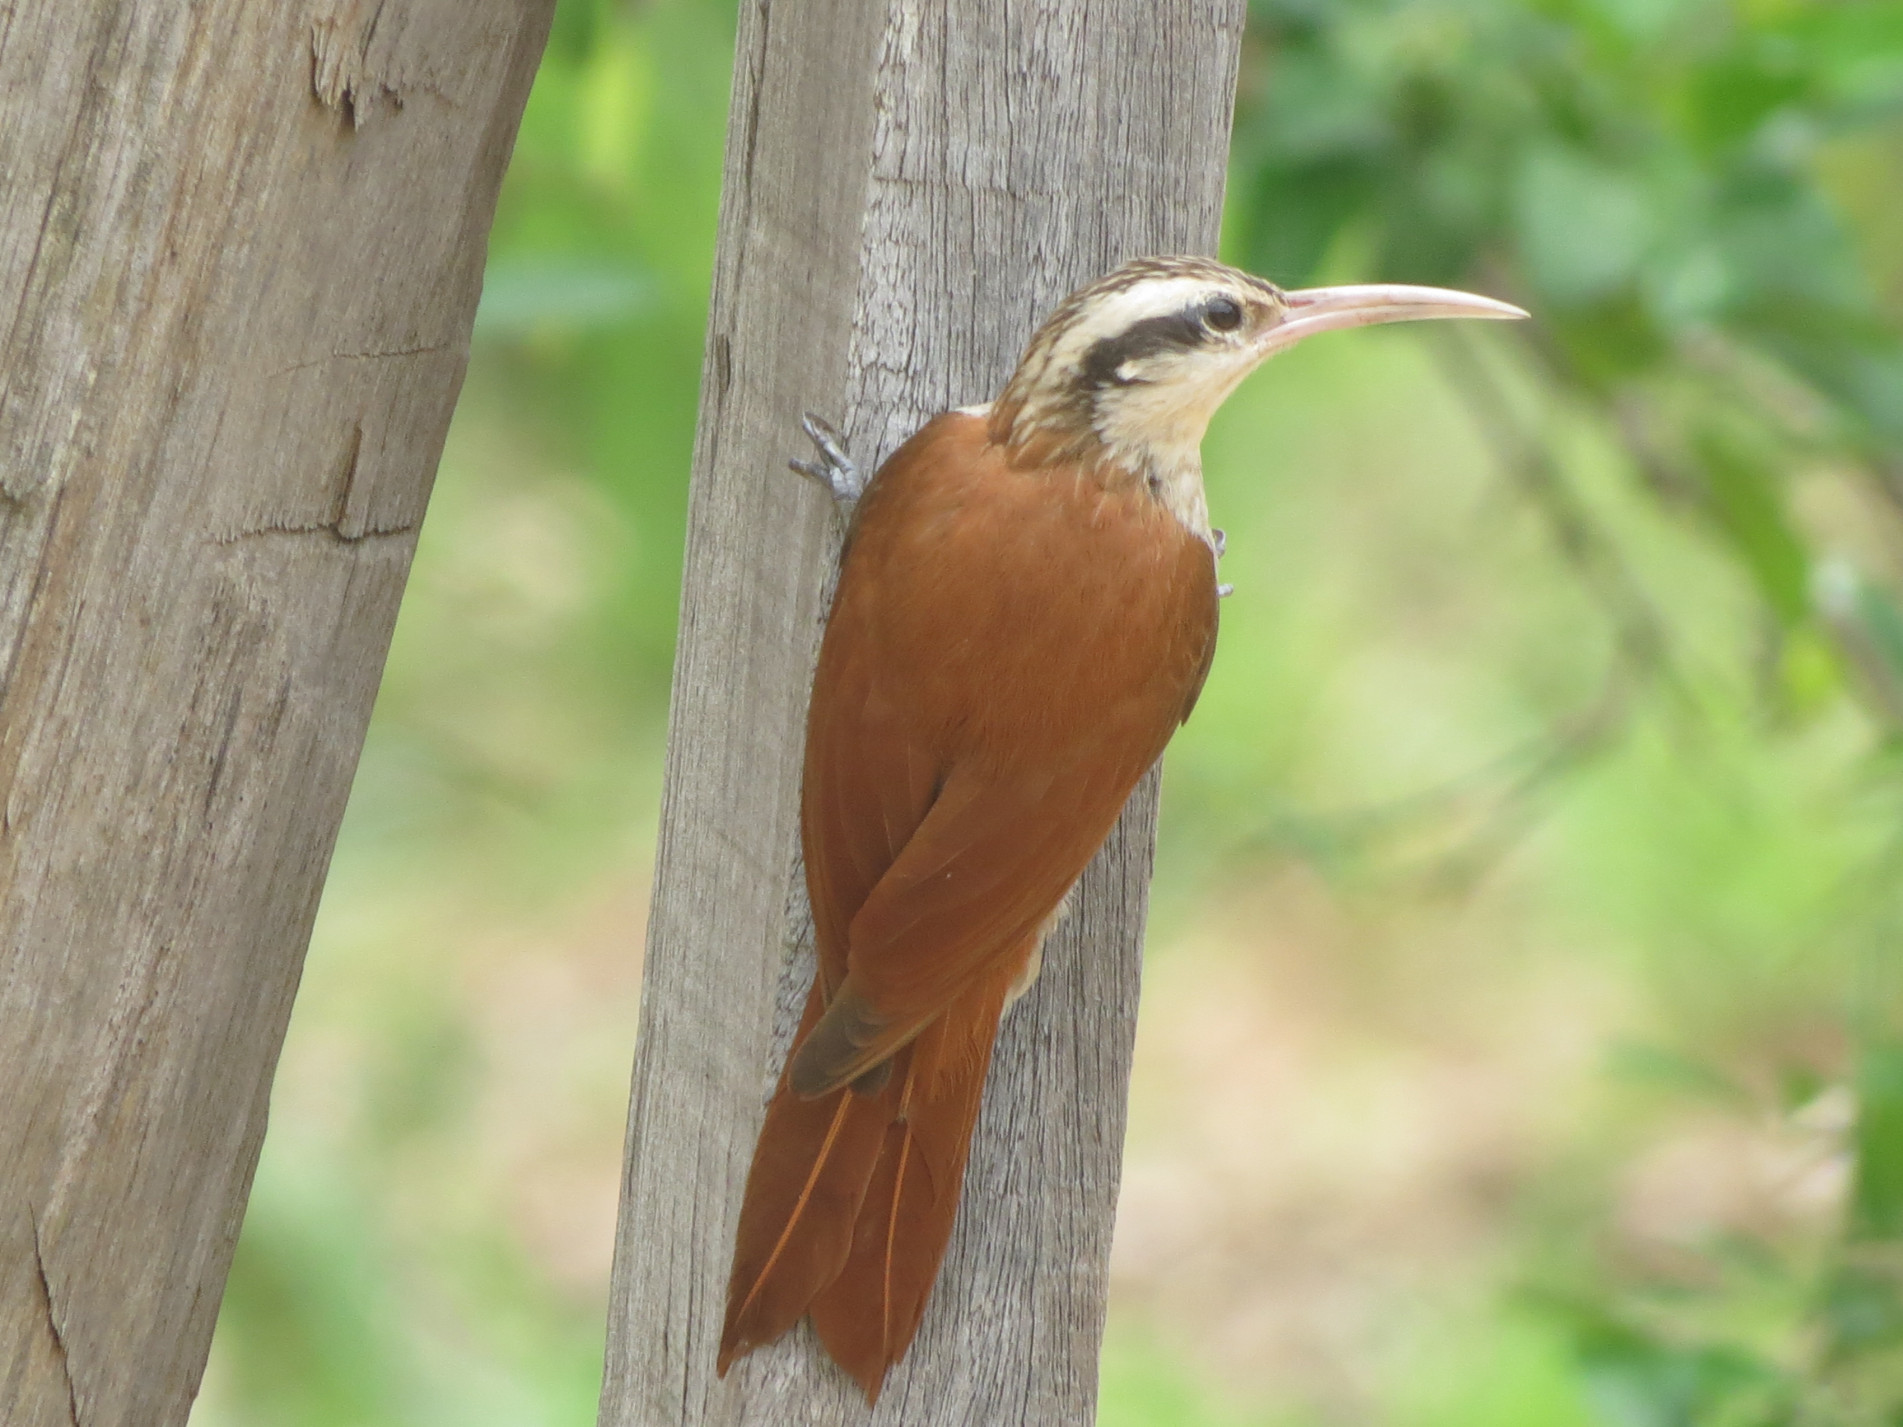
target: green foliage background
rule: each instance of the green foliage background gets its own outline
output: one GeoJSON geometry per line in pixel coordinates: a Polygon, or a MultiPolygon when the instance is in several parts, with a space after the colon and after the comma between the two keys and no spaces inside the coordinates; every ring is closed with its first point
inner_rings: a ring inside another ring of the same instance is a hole
{"type": "MultiPolygon", "coordinates": [[[[1330,339],[1282,359],[1230,403],[1208,442],[1210,504],[1230,533],[1223,647],[1202,707],[1171,752],[1152,944],[1154,1066],[1199,1032],[1172,992],[1225,967],[1282,994],[1277,969],[1237,925],[1300,894],[1329,910],[1328,963],[1378,1005],[1468,1007],[1503,984],[1598,988],[1527,995],[1586,1029],[1590,1054],[1486,1208],[1484,1246],[1378,1298],[1384,1328],[1355,1340],[1350,1387],[1220,1360],[1158,1293],[1121,1290],[1105,1365],[1104,1422],[1707,1427],[1903,1424],[1903,317],[1903,4],[1879,0],[1258,0],[1251,12],[1231,173],[1226,256],[1286,284],[1382,279],[1475,286],[1535,311],[1525,331],[1394,330],[1330,339]],[[1644,1252],[1622,1225],[1634,1167],[1685,1123],[1807,1135],[1832,1187],[1812,1214],[1725,1221],[1644,1252]]],[[[472,363],[294,1020],[264,1160],[219,1327],[198,1426],[585,1422],[598,1384],[605,1264],[651,843],[732,42],[731,7],[702,0],[564,0],[502,201],[472,363]]],[[[1166,1161],[1183,1102],[1140,1068],[1131,1154],[1166,1161]]]]}

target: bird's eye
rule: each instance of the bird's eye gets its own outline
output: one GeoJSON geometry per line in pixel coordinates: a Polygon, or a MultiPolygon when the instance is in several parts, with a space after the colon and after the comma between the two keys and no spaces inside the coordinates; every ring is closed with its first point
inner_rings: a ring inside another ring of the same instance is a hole
{"type": "Polygon", "coordinates": [[[1236,330],[1241,325],[1243,314],[1241,308],[1235,301],[1225,297],[1219,297],[1209,301],[1204,310],[1204,320],[1207,326],[1215,331],[1228,332],[1236,330]]]}

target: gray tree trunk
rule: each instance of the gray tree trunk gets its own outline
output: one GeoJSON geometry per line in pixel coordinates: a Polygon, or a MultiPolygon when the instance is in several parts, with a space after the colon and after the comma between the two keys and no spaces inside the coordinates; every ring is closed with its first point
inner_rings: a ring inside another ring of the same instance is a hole
{"type": "Polygon", "coordinates": [[[183,1423],[198,1382],[264,1127],[270,1079],[429,488],[462,374],[496,194],[550,19],[547,0],[0,0],[0,1417],[10,1427],[183,1423]]]}
{"type": "MultiPolygon", "coordinates": [[[[742,1180],[810,956],[794,845],[803,712],[836,533],[825,497],[785,472],[804,408],[841,419],[857,458],[874,464],[933,412],[995,395],[1036,321],[1071,288],[1131,255],[1214,248],[1243,8],[1241,0],[810,0],[798,5],[749,0],[741,15],[718,257],[704,375],[660,847],[649,939],[601,1417],[606,1427],[864,1422],[865,1403],[803,1328],[716,1380],[713,1367],[742,1180]]],[[[897,1424],[1074,1424],[1093,1418],[1156,798],[1147,781],[1083,884],[1076,912],[1048,949],[1041,983],[1005,1022],[974,1148],[960,1224],[918,1339],[870,1420],[897,1424]]]]}

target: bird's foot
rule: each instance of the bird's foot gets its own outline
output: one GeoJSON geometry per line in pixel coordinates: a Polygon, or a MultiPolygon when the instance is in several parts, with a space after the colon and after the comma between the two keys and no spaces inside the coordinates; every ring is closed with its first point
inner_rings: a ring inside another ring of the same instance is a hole
{"type": "MultiPolygon", "coordinates": [[[[1211,530],[1211,547],[1216,558],[1220,560],[1226,549],[1226,532],[1219,528],[1211,530]]],[[[1226,598],[1234,593],[1234,584],[1219,583],[1217,587],[1218,598],[1226,598]]]]}
{"type": "Polygon", "coordinates": [[[792,470],[815,481],[829,492],[842,511],[850,511],[862,495],[866,484],[865,478],[844,448],[843,437],[825,420],[811,413],[802,416],[801,426],[817,449],[818,459],[810,461],[793,460],[788,463],[792,470]]]}

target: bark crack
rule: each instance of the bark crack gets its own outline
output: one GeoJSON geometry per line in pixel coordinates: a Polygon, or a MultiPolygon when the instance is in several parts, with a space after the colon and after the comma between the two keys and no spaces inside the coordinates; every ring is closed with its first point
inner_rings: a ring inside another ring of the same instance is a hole
{"type": "Polygon", "coordinates": [[[213,537],[216,544],[225,545],[268,536],[325,536],[337,543],[355,545],[369,540],[414,534],[419,528],[418,522],[406,522],[390,526],[366,526],[360,529],[350,529],[350,507],[359,473],[364,431],[360,421],[355,423],[346,447],[340,476],[328,519],[321,521],[279,521],[213,537]]]}
{"type": "Polygon", "coordinates": [[[70,1417],[73,1427],[81,1427],[81,1415],[67,1347],[55,1305],[53,1288],[47,1268],[39,1214],[32,1210],[29,1215],[32,1229],[36,1272],[44,1302],[46,1324],[51,1335],[67,1391],[70,1417]]]}
{"type": "Polygon", "coordinates": [[[358,351],[336,351],[295,363],[274,372],[273,377],[280,377],[321,365],[330,361],[371,361],[431,354],[450,350],[452,344],[447,341],[428,344],[395,348],[358,351]]]}
{"type": "Polygon", "coordinates": [[[334,521],[311,523],[275,523],[215,537],[215,543],[227,546],[250,540],[279,536],[322,536],[343,545],[354,545],[376,540],[414,534],[420,528],[415,522],[386,527],[369,527],[357,532],[345,531],[334,521]]]}

